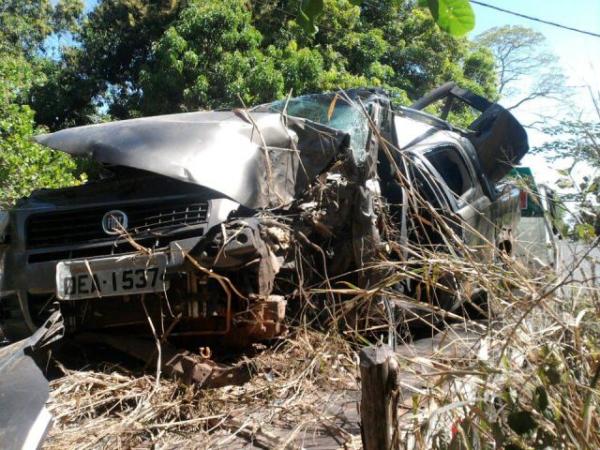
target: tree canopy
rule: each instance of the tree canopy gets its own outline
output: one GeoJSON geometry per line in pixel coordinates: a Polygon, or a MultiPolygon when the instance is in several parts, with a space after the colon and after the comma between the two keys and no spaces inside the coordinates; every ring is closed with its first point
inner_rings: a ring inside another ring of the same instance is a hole
{"type": "Polygon", "coordinates": [[[548,160],[553,161],[567,159],[571,165],[566,169],[560,171],[562,176],[557,184],[564,192],[563,201],[573,204],[576,215],[576,223],[573,228],[574,236],[580,239],[585,239],[600,236],[600,172],[600,120],[564,119],[554,126],[545,128],[545,133],[552,139],[532,151],[543,154],[548,160]],[[581,169],[581,165],[586,165],[593,170],[589,175],[578,177],[578,173],[581,169]]]}
{"type": "Polygon", "coordinates": [[[429,12],[415,8],[411,1],[383,0],[364,2],[358,7],[348,0],[329,0],[324,2],[322,14],[316,20],[320,30],[310,35],[299,25],[298,0],[265,0],[250,2],[244,0],[166,1],[149,3],[141,0],[101,0],[74,36],[77,46],[65,50],[62,59],[46,68],[48,80],[44,88],[36,89],[31,103],[40,122],[54,129],[96,120],[96,111],[102,111],[117,119],[143,115],[257,103],[283,97],[291,90],[295,95],[316,91],[359,86],[381,86],[393,91],[402,99],[414,98],[450,78],[490,97],[496,96],[491,55],[481,50],[472,50],[466,39],[456,38],[440,30],[429,12]]]}
{"type": "Polygon", "coordinates": [[[77,19],[82,9],[82,2],[69,0],[56,2],[53,7],[49,1],[42,0],[27,2],[14,0],[3,2],[0,8],[0,204],[9,203],[37,188],[44,187],[56,187],[76,182],[74,162],[66,156],[43,149],[30,141],[31,136],[38,131],[34,118],[34,112],[28,104],[31,91],[34,87],[45,85],[47,79],[42,69],[45,59],[42,52],[45,39],[52,34],[75,30],[77,19]]]}

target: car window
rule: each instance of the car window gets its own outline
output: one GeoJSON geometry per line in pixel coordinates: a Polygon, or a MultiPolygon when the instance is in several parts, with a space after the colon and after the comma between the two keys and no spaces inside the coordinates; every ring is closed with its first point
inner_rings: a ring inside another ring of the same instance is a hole
{"type": "Polygon", "coordinates": [[[438,147],[424,154],[430,162],[442,177],[452,192],[459,198],[467,196],[474,187],[474,183],[465,161],[456,148],[449,146],[445,147],[438,147]]]}
{"type": "MultiPolygon", "coordinates": [[[[335,102],[333,111],[330,111],[335,94],[329,95],[309,95],[290,99],[287,103],[287,115],[304,118],[346,132],[351,136],[350,145],[356,160],[361,163],[366,158],[366,149],[369,132],[368,122],[361,108],[338,97],[335,102]]],[[[262,105],[254,110],[260,111],[281,112],[286,106],[286,100],[280,100],[267,105],[262,105]]]]}

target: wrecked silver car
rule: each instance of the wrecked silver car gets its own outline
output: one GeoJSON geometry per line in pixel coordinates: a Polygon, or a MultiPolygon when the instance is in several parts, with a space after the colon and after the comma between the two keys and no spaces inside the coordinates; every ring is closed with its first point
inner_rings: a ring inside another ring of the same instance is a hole
{"type": "Polygon", "coordinates": [[[518,192],[507,185],[500,189],[498,183],[528,150],[526,133],[508,110],[449,83],[408,108],[392,107],[389,97],[382,90],[362,89],[292,98],[246,110],[175,114],[72,128],[36,137],[39,144],[77,156],[89,157],[101,164],[109,176],[77,187],[38,191],[12,208],[3,231],[0,298],[0,327],[11,341],[33,333],[56,308],[62,312],[67,332],[108,330],[115,334],[148,333],[149,323],[170,337],[219,337],[219,343],[245,344],[249,341],[274,338],[284,332],[286,313],[297,310],[318,295],[309,289],[344,280],[358,286],[374,286],[381,274],[370,268],[381,254],[402,260],[403,250],[386,245],[392,232],[396,242],[416,242],[423,246],[439,244],[435,228],[427,225],[427,211],[408,202],[407,188],[416,189],[431,208],[440,211],[463,241],[475,248],[485,239],[506,250],[518,211],[518,192]],[[459,102],[482,112],[467,129],[456,128],[445,120],[454,103],[459,102]],[[438,100],[446,100],[440,119],[420,111],[438,100]]]}

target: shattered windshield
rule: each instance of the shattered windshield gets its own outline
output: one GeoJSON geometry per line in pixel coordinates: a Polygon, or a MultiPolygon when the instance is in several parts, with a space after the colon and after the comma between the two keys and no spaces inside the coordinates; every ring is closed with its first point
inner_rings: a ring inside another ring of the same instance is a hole
{"type": "Polygon", "coordinates": [[[360,162],[365,159],[367,142],[369,129],[367,120],[362,110],[358,105],[349,103],[345,100],[333,94],[327,95],[308,95],[289,99],[286,106],[286,99],[257,107],[258,111],[282,112],[285,107],[288,115],[303,118],[346,132],[351,136],[350,145],[356,160],[360,162]]]}

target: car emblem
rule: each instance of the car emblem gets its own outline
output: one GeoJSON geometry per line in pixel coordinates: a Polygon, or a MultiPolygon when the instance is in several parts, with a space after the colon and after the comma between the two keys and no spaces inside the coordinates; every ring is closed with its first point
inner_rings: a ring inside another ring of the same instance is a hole
{"type": "Polygon", "coordinates": [[[126,214],[122,211],[118,210],[113,210],[104,214],[102,221],[102,226],[103,230],[106,234],[113,235],[117,235],[128,229],[128,218],[126,214]]]}

